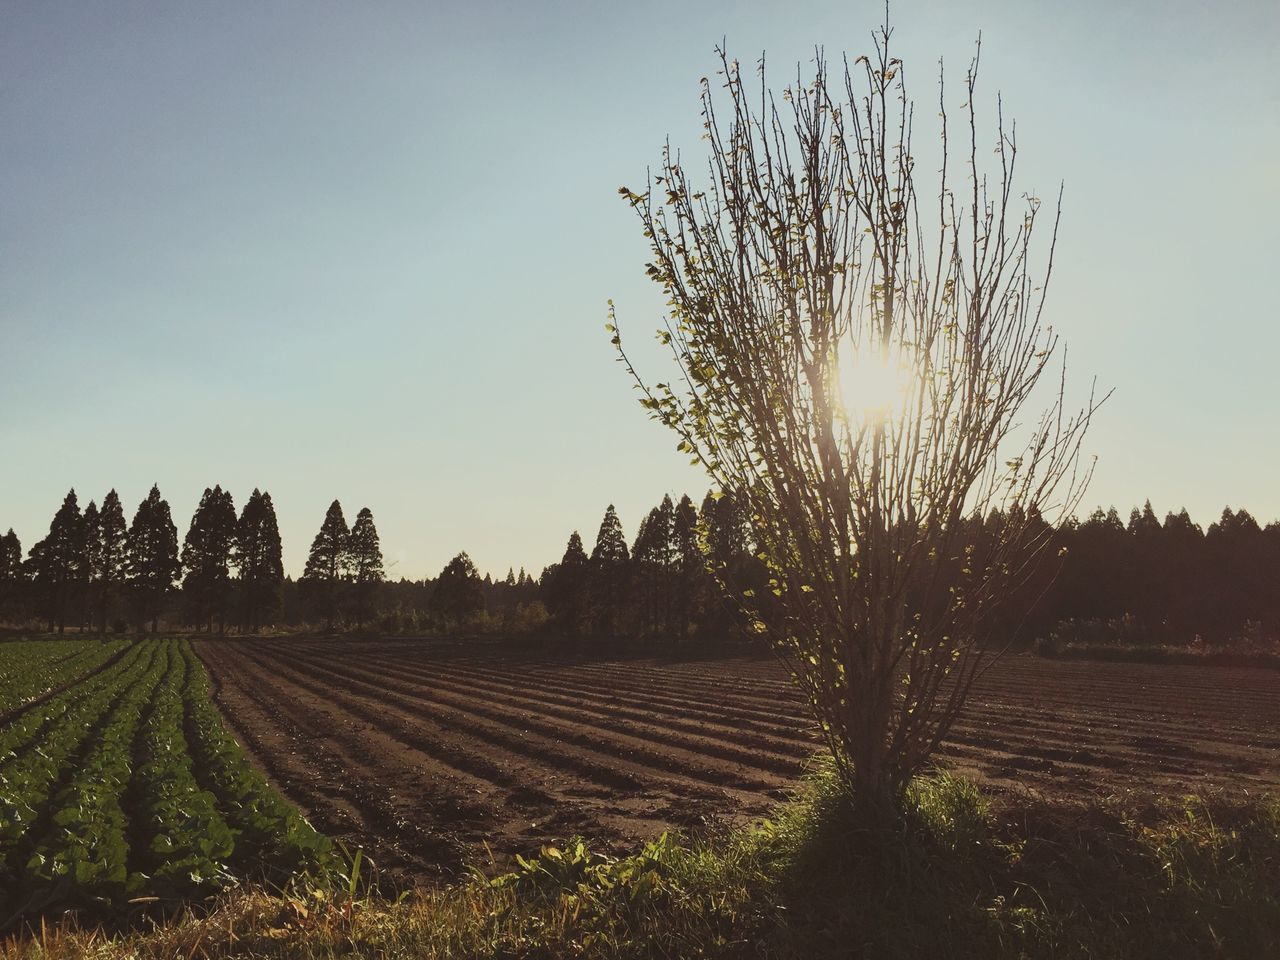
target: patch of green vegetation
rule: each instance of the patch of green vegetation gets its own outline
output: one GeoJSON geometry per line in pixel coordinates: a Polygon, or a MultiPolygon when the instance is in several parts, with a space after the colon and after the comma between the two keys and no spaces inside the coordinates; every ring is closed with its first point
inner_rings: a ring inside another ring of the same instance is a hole
{"type": "Polygon", "coordinates": [[[240,891],[213,910],[144,932],[107,939],[65,925],[0,948],[0,960],[195,956],[229,957],[776,957],[1177,958],[1276,956],[1280,946],[1280,799],[1190,798],[1141,806],[1115,799],[1071,805],[1028,799],[997,803],[964,779],[940,774],[916,782],[897,825],[874,833],[859,828],[835,779],[821,769],[775,820],[688,843],[666,836],[621,859],[595,853],[579,841],[518,860],[510,872],[492,879],[479,874],[453,887],[422,890],[393,901],[369,894],[357,871],[339,887],[297,879],[284,894],[240,891]]]}
{"type": "Polygon", "coordinates": [[[0,927],[67,910],[112,921],[134,915],[145,905],[163,909],[217,893],[247,878],[284,879],[305,868],[319,873],[340,863],[329,843],[253,769],[225,728],[209,696],[206,674],[185,640],[148,638],[133,644],[117,661],[0,727],[0,927]]]}
{"type": "Polygon", "coordinates": [[[0,715],[15,711],[58,686],[90,673],[129,645],[123,638],[98,639],[19,639],[0,642],[0,715]]]}

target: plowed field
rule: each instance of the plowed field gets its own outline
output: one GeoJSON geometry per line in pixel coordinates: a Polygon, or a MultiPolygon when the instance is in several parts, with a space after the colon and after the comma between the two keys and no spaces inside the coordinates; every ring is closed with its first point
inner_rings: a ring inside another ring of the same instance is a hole
{"type": "MultiPolygon", "coordinates": [[[[487,860],[486,847],[498,859],[576,834],[621,847],[670,827],[690,827],[706,819],[761,816],[792,787],[817,743],[803,705],[779,665],[766,655],[672,660],[490,642],[211,640],[197,644],[224,716],[254,760],[322,831],[365,847],[391,877],[425,877],[487,860]]],[[[996,791],[1027,790],[1070,796],[1129,790],[1162,795],[1219,789],[1280,790],[1280,670],[1044,660],[1020,655],[1006,657],[984,676],[941,756],[943,763],[981,777],[996,791]]]]}

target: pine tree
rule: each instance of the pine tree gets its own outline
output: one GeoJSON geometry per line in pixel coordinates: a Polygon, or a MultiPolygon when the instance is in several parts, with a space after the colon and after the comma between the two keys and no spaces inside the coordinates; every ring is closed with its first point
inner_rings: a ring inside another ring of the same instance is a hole
{"type": "Polygon", "coordinates": [[[276,515],[270,495],[255,488],[243,509],[237,525],[233,547],[233,557],[241,592],[241,629],[255,631],[265,622],[273,622],[280,608],[283,577],[282,548],[276,515]]]}
{"type": "Polygon", "coordinates": [[[674,556],[672,545],[674,510],[670,497],[666,495],[660,506],[653,508],[641,523],[631,553],[631,582],[638,609],[638,620],[642,630],[655,634],[668,626],[671,618],[674,556]]]}
{"type": "Polygon", "coordinates": [[[355,613],[358,629],[371,617],[374,609],[373,599],[375,591],[385,578],[379,538],[370,508],[364,507],[359,512],[350,532],[350,564],[354,588],[355,613]]]}
{"type": "Polygon", "coordinates": [[[0,582],[13,582],[20,578],[21,574],[22,554],[21,543],[13,529],[9,528],[6,534],[0,538],[0,582]]]}
{"type": "Polygon", "coordinates": [[[98,626],[101,633],[106,634],[109,613],[119,588],[125,577],[127,531],[125,518],[120,498],[113,488],[104,499],[97,521],[96,528],[87,528],[87,535],[93,538],[92,548],[95,555],[95,572],[97,584],[98,626]]]}
{"type": "Polygon", "coordinates": [[[125,572],[140,628],[149,618],[153,634],[157,630],[160,607],[181,572],[176,526],[173,522],[169,505],[161,496],[157,485],[153,485],[147,498],[139,504],[127,534],[125,572]]]}
{"type": "Polygon", "coordinates": [[[0,605],[6,605],[16,600],[25,577],[22,567],[22,549],[20,541],[11,527],[6,534],[0,538],[0,605]]]}
{"type": "Polygon", "coordinates": [[[319,594],[328,631],[332,632],[340,609],[340,592],[342,585],[349,577],[349,543],[350,533],[339,501],[335,499],[329,507],[321,528],[312,542],[303,577],[310,588],[319,594]]]}
{"type": "Polygon", "coordinates": [[[205,491],[193,517],[182,549],[182,564],[186,573],[183,586],[194,621],[205,626],[211,633],[215,619],[219,625],[219,632],[225,632],[226,610],[231,581],[230,576],[231,552],[236,533],[237,518],[231,493],[216,486],[205,491]]]}
{"type": "Polygon", "coordinates": [[[584,625],[588,585],[589,563],[579,532],[574,531],[569,539],[565,553],[560,563],[548,569],[544,574],[548,608],[563,630],[571,634],[577,634],[584,625]]]}
{"type": "Polygon", "coordinates": [[[610,504],[602,521],[591,557],[592,604],[596,622],[603,634],[610,637],[615,634],[619,609],[626,598],[630,558],[624,535],[614,505],[610,504]]]}
{"type": "Polygon", "coordinates": [[[658,527],[657,516],[659,511],[655,507],[642,519],[631,549],[633,597],[636,603],[637,623],[641,633],[650,633],[654,630],[656,621],[658,566],[658,548],[655,535],[658,527]]]}
{"type": "Polygon", "coordinates": [[[89,597],[81,597],[81,612],[82,630],[85,621],[96,622],[94,611],[84,608],[84,602],[87,598],[95,609],[99,594],[99,582],[101,574],[101,521],[95,501],[91,500],[84,510],[81,520],[81,534],[84,546],[84,584],[89,597]]]}
{"type": "Polygon", "coordinates": [[[430,601],[431,609],[448,623],[455,625],[463,624],[484,610],[482,582],[474,565],[467,554],[462,552],[449,562],[438,577],[430,601]]]}
{"type": "Polygon", "coordinates": [[[687,635],[689,627],[697,612],[705,587],[706,576],[704,559],[699,544],[698,526],[699,520],[697,511],[688,495],[684,495],[675,509],[672,524],[672,544],[675,582],[671,629],[680,640],[687,635]]]}
{"type": "Polygon", "coordinates": [[[27,564],[28,572],[42,600],[50,631],[56,627],[59,633],[64,633],[69,610],[78,597],[79,589],[86,577],[88,564],[85,554],[86,546],[82,516],[74,488],[67,495],[52,521],[48,535],[32,547],[27,564]]]}

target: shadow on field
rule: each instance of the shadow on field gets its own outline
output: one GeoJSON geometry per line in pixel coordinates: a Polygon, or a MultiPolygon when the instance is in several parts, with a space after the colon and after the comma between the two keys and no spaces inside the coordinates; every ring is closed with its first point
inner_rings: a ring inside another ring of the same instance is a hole
{"type": "Polygon", "coordinates": [[[761,834],[761,867],[776,898],[776,914],[763,909],[760,943],[768,955],[794,958],[858,955],[873,957],[1013,957],[1122,956],[1127,958],[1238,957],[1274,956],[1280,947],[1280,801],[1218,797],[1133,807],[1113,798],[1091,805],[1020,800],[993,811],[972,783],[944,776],[921,782],[913,789],[906,822],[897,830],[875,836],[849,828],[838,790],[827,780],[816,785],[810,797],[761,834]]]}

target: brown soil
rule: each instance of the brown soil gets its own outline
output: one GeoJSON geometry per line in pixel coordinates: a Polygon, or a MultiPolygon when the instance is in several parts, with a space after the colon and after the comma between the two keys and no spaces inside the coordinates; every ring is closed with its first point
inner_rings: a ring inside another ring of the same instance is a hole
{"type": "MultiPolygon", "coordinates": [[[[802,701],[778,664],[768,656],[731,654],[703,660],[591,655],[547,644],[384,640],[208,640],[196,646],[212,677],[217,702],[249,755],[321,830],[369,852],[385,878],[398,881],[458,873],[464,864],[505,866],[512,854],[577,835],[619,850],[672,827],[687,830],[765,815],[793,786],[818,744],[802,701]]],[[[1280,791],[1280,670],[1044,660],[1019,654],[999,661],[976,686],[964,716],[941,751],[941,763],[983,779],[995,792],[1030,791],[1071,798],[1129,791],[1156,797],[1217,790],[1280,791]]]]}

